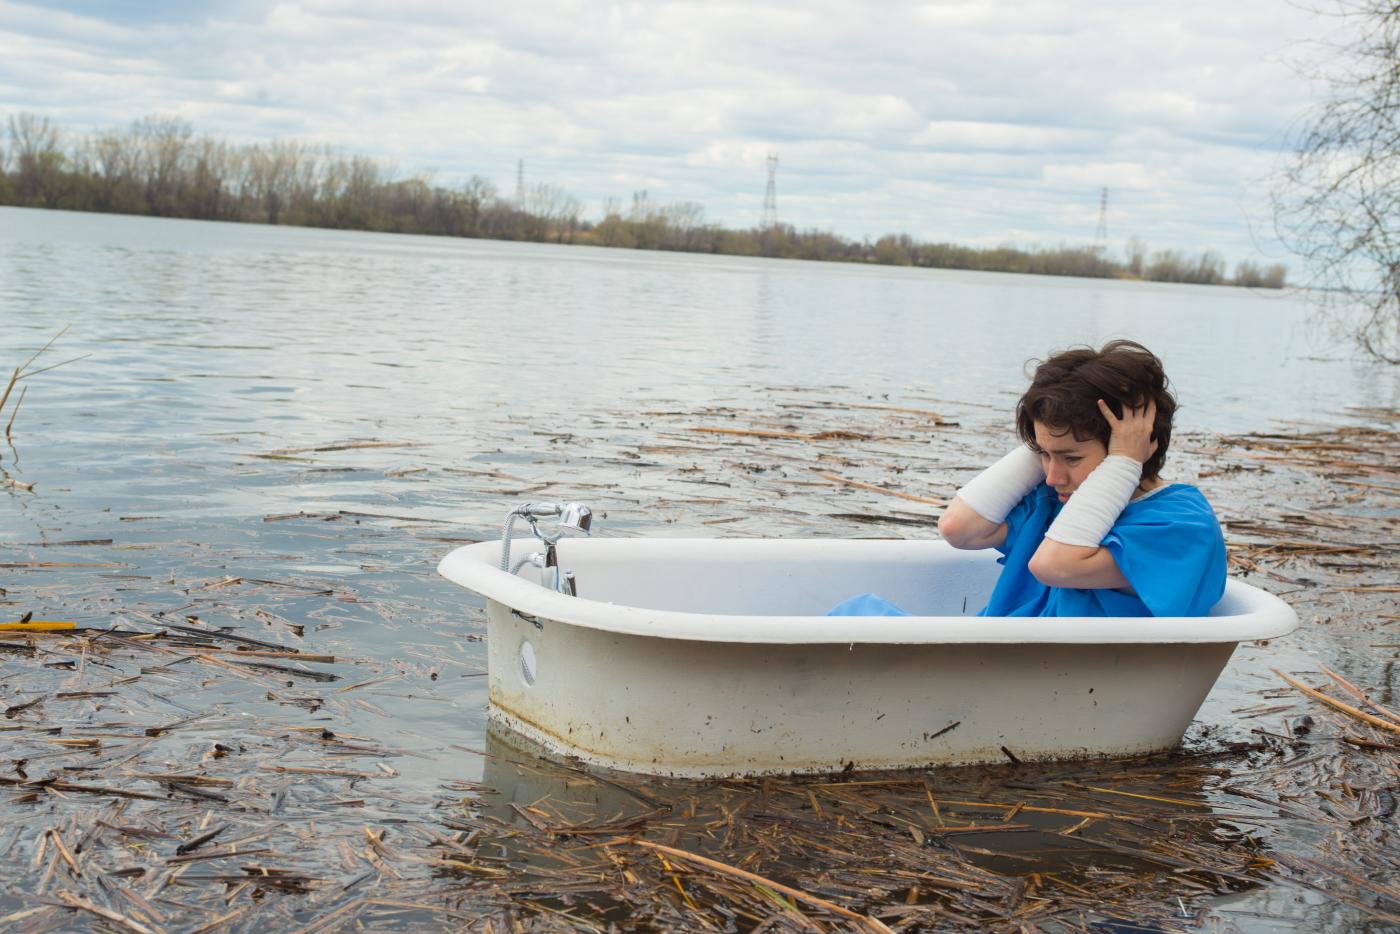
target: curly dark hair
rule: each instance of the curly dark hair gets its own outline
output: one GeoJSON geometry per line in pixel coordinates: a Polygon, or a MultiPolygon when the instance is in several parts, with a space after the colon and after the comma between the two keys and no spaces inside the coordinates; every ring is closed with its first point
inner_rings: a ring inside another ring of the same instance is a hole
{"type": "Polygon", "coordinates": [[[1017,435],[1033,449],[1038,450],[1035,440],[1035,422],[1039,422],[1058,432],[1068,429],[1079,442],[1097,438],[1107,448],[1112,430],[1096,404],[1102,398],[1118,418],[1122,417],[1124,404],[1134,407],[1153,401],[1157,405],[1152,436],[1159,446],[1143,467],[1143,480],[1156,480],[1165,461],[1171,434],[1173,418],[1177,405],[1160,360],[1140,344],[1127,340],[1114,340],[1097,350],[1090,347],[1071,348],[1036,363],[1031,385],[1019,400],[1016,411],[1017,435]]]}

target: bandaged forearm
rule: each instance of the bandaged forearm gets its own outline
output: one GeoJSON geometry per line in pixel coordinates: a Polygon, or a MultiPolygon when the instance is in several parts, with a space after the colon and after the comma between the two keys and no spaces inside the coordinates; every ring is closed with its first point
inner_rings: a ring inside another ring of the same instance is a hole
{"type": "Polygon", "coordinates": [[[1094,547],[1099,546],[1130,501],[1141,480],[1142,464],[1130,457],[1122,455],[1110,455],[1103,460],[1075,490],[1045,534],[1046,538],[1068,545],[1094,547]]]}
{"type": "Polygon", "coordinates": [[[1032,490],[1044,480],[1045,476],[1038,454],[1025,445],[1021,445],[976,476],[957,493],[957,497],[981,517],[993,523],[1001,523],[1015,506],[1032,490]]]}

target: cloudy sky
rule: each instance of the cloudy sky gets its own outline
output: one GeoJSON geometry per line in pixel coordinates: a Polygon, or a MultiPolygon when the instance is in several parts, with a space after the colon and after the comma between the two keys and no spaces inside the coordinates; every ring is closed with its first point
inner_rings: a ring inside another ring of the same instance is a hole
{"type": "Polygon", "coordinates": [[[0,114],[32,110],[77,131],[112,128],[153,113],[183,116],[199,131],[241,142],[293,137],[392,160],[403,174],[432,169],[442,184],[480,174],[513,193],[517,159],[524,159],[527,182],[551,182],[578,196],[595,217],[608,197],[700,202],[712,221],[747,227],[760,218],[769,152],[777,153],[779,219],[857,237],[893,232],[978,245],[1089,243],[1098,223],[1100,188],[1109,187],[1109,245],[1140,236],[1151,248],[1220,249],[1229,259],[1284,257],[1273,240],[1266,193],[1291,129],[1317,93],[1289,65],[1327,24],[1287,0],[1021,0],[660,2],[415,0],[44,0],[43,4],[0,0],[0,114]]]}

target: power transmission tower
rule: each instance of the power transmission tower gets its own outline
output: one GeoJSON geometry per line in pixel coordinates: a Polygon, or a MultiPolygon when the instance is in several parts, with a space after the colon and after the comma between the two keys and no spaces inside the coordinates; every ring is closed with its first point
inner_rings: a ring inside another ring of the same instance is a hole
{"type": "Polygon", "coordinates": [[[776,174],[778,163],[778,157],[774,154],[770,153],[767,158],[767,168],[768,174],[766,191],[764,200],[761,226],[764,230],[777,226],[776,188],[776,174]]]}
{"type": "Polygon", "coordinates": [[[1107,210],[1109,189],[1103,186],[1101,193],[1098,221],[1095,236],[1094,248],[1099,251],[1106,250],[1107,234],[1107,210]]]}
{"type": "Polygon", "coordinates": [[[524,163],[523,158],[518,160],[517,171],[517,179],[515,200],[517,208],[523,209],[525,204],[525,198],[524,163]]]}

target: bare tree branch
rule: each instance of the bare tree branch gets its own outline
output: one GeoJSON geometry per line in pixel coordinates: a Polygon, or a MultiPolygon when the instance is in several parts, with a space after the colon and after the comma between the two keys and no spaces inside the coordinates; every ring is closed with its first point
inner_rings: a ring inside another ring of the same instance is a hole
{"type": "Polygon", "coordinates": [[[1380,360],[1400,365],[1400,209],[1400,4],[1392,0],[1335,0],[1329,7],[1313,11],[1334,18],[1340,38],[1320,40],[1330,64],[1309,74],[1326,82],[1329,95],[1308,117],[1296,139],[1292,160],[1281,176],[1273,196],[1275,224],[1286,245],[1306,261],[1323,308],[1337,328],[1348,331],[1362,349],[1380,360]]]}

